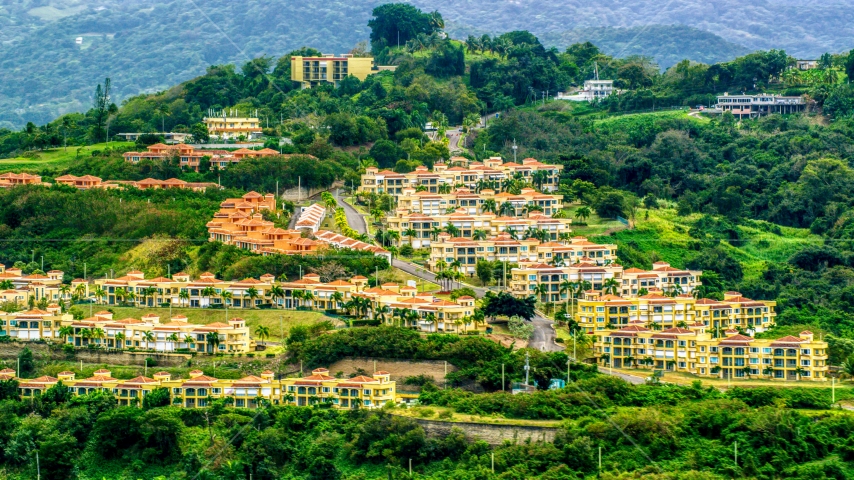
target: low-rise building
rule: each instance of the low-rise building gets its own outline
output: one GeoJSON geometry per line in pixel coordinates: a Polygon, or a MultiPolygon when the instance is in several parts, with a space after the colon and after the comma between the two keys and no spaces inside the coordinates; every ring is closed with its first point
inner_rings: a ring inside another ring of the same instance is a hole
{"type": "Polygon", "coordinates": [[[757,339],[740,333],[736,330],[727,330],[719,335],[714,335],[709,327],[701,322],[683,327],[672,327],[659,330],[645,327],[641,321],[635,321],[621,328],[598,331],[594,333],[594,354],[599,365],[626,368],[634,366],[642,366],[669,371],[690,373],[698,376],[740,379],[749,378],[767,378],[773,380],[792,380],[826,381],[828,369],[828,342],[816,340],[811,332],[805,331],[796,337],[791,336],[775,339],[757,339]]]}
{"type": "MultiPolygon", "coordinates": [[[[359,376],[348,378],[337,378],[329,375],[328,369],[318,368],[307,377],[277,379],[271,370],[263,371],[259,376],[249,375],[240,379],[221,379],[206,375],[200,370],[191,371],[188,379],[174,378],[167,372],[155,373],[152,378],[142,376],[127,380],[112,378],[111,371],[104,369],[96,371],[92,377],[77,380],[74,372],[66,371],[59,373],[57,377],[44,376],[34,379],[19,379],[19,392],[24,399],[38,396],[61,381],[76,396],[102,391],[114,394],[120,406],[141,406],[143,398],[159,387],[168,389],[173,405],[185,408],[201,408],[209,406],[211,401],[224,399],[234,407],[254,409],[266,402],[275,405],[292,405],[305,406],[328,402],[335,409],[380,408],[387,403],[396,401],[396,383],[390,379],[390,373],[382,371],[374,373],[371,377],[359,376]]],[[[4,371],[3,378],[17,379],[13,371],[4,371]]]]}
{"type": "Polygon", "coordinates": [[[395,196],[401,196],[409,188],[435,194],[446,191],[447,187],[456,188],[466,188],[475,192],[480,192],[485,189],[490,189],[496,192],[504,191],[508,180],[517,176],[527,181],[542,192],[552,192],[557,190],[563,165],[544,164],[532,158],[525,158],[522,163],[506,162],[500,157],[493,157],[480,162],[473,162],[466,166],[449,167],[443,163],[436,163],[432,171],[423,166],[417,168],[413,172],[402,174],[387,170],[380,171],[377,167],[369,167],[361,177],[359,191],[377,193],[384,193],[395,196]]]}
{"type": "Polygon", "coordinates": [[[253,117],[245,117],[229,116],[224,111],[222,116],[204,117],[203,122],[206,126],[211,137],[223,140],[238,140],[242,138],[246,140],[256,139],[262,137],[262,127],[259,118],[253,117]]]}
{"type": "Polygon", "coordinates": [[[295,226],[297,230],[308,230],[315,233],[320,229],[323,220],[326,214],[326,210],[320,203],[314,203],[308,207],[301,209],[299,217],[297,218],[295,226]]]}
{"type": "Polygon", "coordinates": [[[772,94],[746,95],[733,95],[725,94],[717,97],[717,103],[714,109],[714,113],[721,113],[728,112],[740,119],[749,118],[757,118],[771,114],[790,114],[804,111],[806,103],[803,97],[795,96],[784,96],[772,94]]]}
{"type": "Polygon", "coordinates": [[[399,236],[398,245],[410,244],[415,248],[428,247],[432,241],[438,241],[438,236],[442,231],[453,232],[455,237],[472,238],[501,235],[503,232],[516,239],[531,236],[545,240],[557,240],[570,235],[572,219],[555,219],[537,212],[532,212],[523,217],[512,217],[498,216],[491,212],[476,214],[469,214],[463,206],[450,213],[429,216],[418,213],[411,213],[407,210],[400,208],[386,218],[387,230],[397,232],[399,236]]]}
{"type": "Polygon", "coordinates": [[[623,297],[591,290],[578,299],[575,320],[587,333],[591,334],[612,328],[619,328],[637,321],[648,328],[661,329],[699,325],[716,333],[730,329],[738,328],[748,332],[764,332],[775,324],[776,312],[776,302],[764,300],[760,301],[744,298],[739,292],[727,292],[723,301],[693,297],[687,294],[670,297],[655,293],[639,296],[623,297]]]}
{"type": "Polygon", "coordinates": [[[8,188],[20,185],[48,185],[43,183],[40,175],[36,175],[25,173],[16,174],[16,173],[7,172],[7,173],[0,174],[0,188],[8,188]]]}
{"type": "MultiPolygon", "coordinates": [[[[468,213],[473,215],[487,212],[500,213],[505,216],[523,216],[532,211],[537,211],[550,217],[563,209],[561,196],[540,193],[532,188],[523,188],[518,196],[507,192],[496,193],[493,189],[484,189],[477,193],[466,187],[458,188],[446,193],[432,193],[425,191],[417,191],[411,187],[403,190],[402,194],[398,197],[398,208],[426,215],[439,215],[462,208],[468,213]]],[[[446,190],[452,188],[448,186],[446,190]]]]}
{"type": "Polygon", "coordinates": [[[143,160],[162,161],[174,158],[182,168],[198,172],[203,158],[208,158],[211,168],[224,169],[247,158],[261,158],[280,155],[277,151],[267,148],[259,150],[253,150],[242,148],[234,151],[224,150],[212,150],[198,149],[192,146],[184,144],[168,145],[158,143],[148,147],[146,152],[131,151],[123,154],[125,161],[132,163],[138,163],[143,160]]]}

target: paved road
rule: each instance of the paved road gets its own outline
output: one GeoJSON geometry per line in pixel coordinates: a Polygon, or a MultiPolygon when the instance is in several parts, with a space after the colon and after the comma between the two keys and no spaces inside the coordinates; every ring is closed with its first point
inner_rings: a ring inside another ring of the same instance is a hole
{"type": "Polygon", "coordinates": [[[294,230],[296,225],[297,219],[299,218],[302,208],[303,207],[296,206],[294,209],[294,213],[292,214],[290,219],[288,228],[291,230],[294,230]]]}
{"type": "Polygon", "coordinates": [[[341,205],[344,209],[348,224],[359,233],[363,234],[367,234],[367,225],[364,216],[359,213],[354,207],[343,201],[340,197],[340,189],[336,189],[334,196],[339,205],[341,205]]]}
{"type": "Polygon", "coordinates": [[[449,152],[458,152],[463,150],[459,145],[460,135],[461,137],[461,132],[458,127],[452,130],[448,130],[446,134],[449,140],[449,152]]]}
{"type": "Polygon", "coordinates": [[[646,381],[644,377],[636,376],[613,371],[606,367],[599,367],[599,372],[604,374],[614,376],[623,380],[631,384],[637,385],[644,384],[646,381]]]}
{"type": "MultiPolygon", "coordinates": [[[[537,315],[532,321],[535,329],[529,345],[534,348],[545,351],[562,351],[564,347],[554,343],[555,333],[552,327],[553,322],[541,316],[537,315]]],[[[367,228],[364,217],[350,205],[339,198],[340,191],[336,189],[335,198],[344,209],[349,226],[360,233],[367,233],[367,228]]],[[[438,283],[434,274],[418,266],[398,259],[394,259],[392,265],[414,276],[433,283],[438,283]]],[[[487,288],[471,287],[480,298],[486,294],[487,288]]]]}

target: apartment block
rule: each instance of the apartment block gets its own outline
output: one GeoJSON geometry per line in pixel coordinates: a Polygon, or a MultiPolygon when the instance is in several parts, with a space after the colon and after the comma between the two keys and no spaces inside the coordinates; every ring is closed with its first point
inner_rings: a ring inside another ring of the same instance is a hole
{"type": "Polygon", "coordinates": [[[506,188],[505,180],[512,179],[517,175],[544,192],[552,192],[557,190],[563,165],[544,164],[532,158],[526,158],[519,164],[512,162],[505,163],[501,157],[492,157],[481,162],[474,162],[466,166],[449,167],[444,163],[436,163],[432,171],[423,166],[417,168],[413,172],[402,174],[387,170],[380,171],[377,167],[369,167],[362,176],[359,191],[378,193],[385,193],[395,196],[401,196],[409,188],[426,191],[427,193],[438,194],[446,191],[447,187],[456,188],[466,188],[477,193],[487,189],[501,192],[506,188]],[[440,192],[442,185],[447,186],[440,192]]]}
{"type": "Polygon", "coordinates": [[[803,331],[797,337],[789,336],[776,339],[758,339],[741,334],[736,330],[727,330],[715,336],[706,325],[699,323],[684,328],[674,327],[658,330],[646,328],[641,321],[635,321],[621,328],[596,332],[594,336],[594,353],[600,365],[618,368],[629,368],[633,366],[643,366],[669,371],[690,373],[702,377],[732,378],[736,379],[763,378],[774,380],[787,380],[826,381],[828,369],[827,360],[828,342],[816,340],[812,332],[803,331]]]}
{"type": "Polygon", "coordinates": [[[535,212],[530,213],[523,217],[508,217],[498,216],[492,213],[469,214],[463,206],[450,213],[429,216],[399,208],[386,219],[388,231],[396,231],[400,236],[399,245],[410,244],[415,248],[428,247],[432,241],[437,241],[441,230],[445,230],[450,226],[456,229],[457,237],[472,238],[478,234],[493,236],[505,233],[514,238],[524,238],[530,233],[544,232],[548,239],[555,240],[568,236],[571,231],[572,219],[557,219],[535,212]],[[414,237],[406,234],[411,230],[415,232],[414,237]]]}
{"type": "Polygon", "coordinates": [[[198,172],[202,159],[206,157],[209,159],[211,168],[222,169],[248,158],[261,158],[280,155],[278,151],[267,148],[259,150],[254,150],[243,148],[234,151],[198,149],[192,146],[184,144],[168,145],[158,143],[148,147],[146,152],[127,152],[122,155],[126,162],[137,163],[143,160],[162,161],[174,158],[184,168],[198,172]]]}
{"type": "Polygon", "coordinates": [[[783,96],[772,94],[750,95],[733,95],[726,94],[717,97],[717,103],[712,111],[720,114],[728,111],[739,119],[748,118],[757,118],[771,114],[788,114],[802,112],[806,107],[806,102],[804,98],[799,96],[783,96]]]}
{"type": "Polygon", "coordinates": [[[245,117],[229,116],[223,113],[223,116],[213,116],[203,118],[203,122],[207,127],[209,135],[212,137],[224,140],[236,140],[242,137],[247,140],[260,138],[262,134],[262,127],[259,118],[253,117],[245,117]]]}
{"type": "Polygon", "coordinates": [[[294,405],[303,406],[326,403],[337,409],[379,408],[387,403],[396,401],[396,382],[392,381],[389,372],[379,371],[370,376],[358,376],[351,378],[337,378],[329,375],[328,369],[320,368],[305,377],[276,379],[272,371],[266,369],[259,376],[251,375],[238,379],[220,379],[206,375],[200,370],[191,371],[188,378],[174,378],[167,372],[157,372],[150,378],[141,376],[128,380],[112,378],[111,371],[104,369],[96,371],[92,377],[77,380],[75,373],[68,371],[60,372],[57,377],[45,376],[33,379],[19,379],[10,368],[0,373],[3,379],[18,379],[20,396],[24,398],[32,398],[40,395],[60,381],[71,390],[72,395],[76,396],[102,391],[114,394],[120,406],[141,406],[143,398],[158,388],[168,388],[173,406],[188,408],[201,408],[209,406],[211,401],[224,399],[234,407],[254,409],[260,406],[262,401],[275,405],[294,405]]]}
{"type": "Polygon", "coordinates": [[[349,76],[353,76],[363,81],[370,75],[379,71],[374,69],[374,59],[370,57],[355,57],[349,54],[337,55],[328,54],[318,57],[291,56],[291,80],[300,83],[303,88],[309,88],[323,84],[331,84],[337,87],[340,81],[349,76]]]}
{"type": "Polygon", "coordinates": [[[531,211],[537,211],[545,215],[550,216],[562,210],[563,206],[561,196],[540,193],[532,188],[523,188],[518,196],[507,192],[496,193],[493,189],[484,189],[477,193],[466,187],[461,187],[447,193],[432,193],[425,191],[417,191],[411,187],[403,190],[398,199],[398,208],[426,215],[440,215],[462,207],[468,213],[473,215],[491,212],[514,217],[524,216],[531,211]]]}
{"type": "Polygon", "coordinates": [[[764,300],[760,301],[748,299],[737,292],[727,292],[724,300],[698,299],[688,294],[683,294],[673,297],[656,294],[631,297],[622,297],[615,295],[604,295],[598,291],[590,291],[577,301],[576,322],[590,334],[613,328],[618,328],[637,322],[650,328],[661,329],[697,325],[716,333],[727,330],[737,328],[750,332],[764,332],[775,324],[776,311],[776,302],[764,300]]]}

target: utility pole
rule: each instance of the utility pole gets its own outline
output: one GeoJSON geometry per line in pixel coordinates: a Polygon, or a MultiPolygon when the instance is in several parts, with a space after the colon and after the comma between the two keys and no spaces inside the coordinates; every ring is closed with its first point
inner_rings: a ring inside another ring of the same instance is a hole
{"type": "Polygon", "coordinates": [[[503,392],[505,389],[505,365],[503,362],[501,365],[502,370],[502,374],[501,389],[503,392]]]}
{"type": "Polygon", "coordinates": [[[298,202],[302,201],[301,200],[301,176],[299,176],[298,179],[298,202]]]}
{"type": "Polygon", "coordinates": [[[512,148],[514,156],[514,163],[516,163],[516,158],[518,146],[517,145],[514,137],[512,148]]]}
{"type": "Polygon", "coordinates": [[[37,470],[37,480],[40,480],[40,464],[38,451],[36,451],[37,470]]]}
{"type": "Polygon", "coordinates": [[[412,476],[412,460],[410,457],[409,462],[409,473],[410,479],[412,476]]]}
{"type": "Polygon", "coordinates": [[[835,377],[832,377],[832,404],[835,404],[835,377]]]}
{"type": "Polygon", "coordinates": [[[491,469],[493,474],[495,473],[494,460],[494,452],[491,452],[491,469]]]}
{"type": "Polygon", "coordinates": [[[734,456],[735,464],[738,465],[738,456],[737,441],[735,441],[734,444],[734,456]]]}
{"type": "Polygon", "coordinates": [[[280,324],[281,338],[281,342],[284,343],[285,337],[284,338],[283,320],[283,316],[280,316],[280,324]]]}
{"type": "Polygon", "coordinates": [[[524,369],[525,371],[525,385],[528,386],[529,384],[529,373],[530,369],[529,358],[529,353],[526,352],[526,361],[524,369]]]}
{"type": "Polygon", "coordinates": [[[598,451],[598,470],[601,475],[602,465],[602,448],[603,447],[599,446],[598,451]]]}
{"type": "Polygon", "coordinates": [[[567,384],[572,382],[571,381],[570,371],[571,367],[571,360],[568,359],[567,362],[567,384]]]}

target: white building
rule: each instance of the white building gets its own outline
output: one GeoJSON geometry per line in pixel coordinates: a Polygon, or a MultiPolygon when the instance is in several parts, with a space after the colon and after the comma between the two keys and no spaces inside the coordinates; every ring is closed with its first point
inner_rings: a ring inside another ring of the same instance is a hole
{"type": "Polygon", "coordinates": [[[805,110],[805,102],[803,98],[798,96],[784,96],[768,94],[752,95],[730,95],[727,93],[717,97],[717,103],[715,106],[714,113],[721,114],[728,111],[740,119],[745,118],[757,118],[762,116],[776,113],[783,114],[797,113],[805,110]]]}
{"type": "Polygon", "coordinates": [[[556,98],[560,100],[577,101],[583,101],[592,102],[606,98],[615,92],[613,84],[613,80],[600,80],[597,79],[585,81],[583,89],[569,95],[559,93],[556,98]]]}

